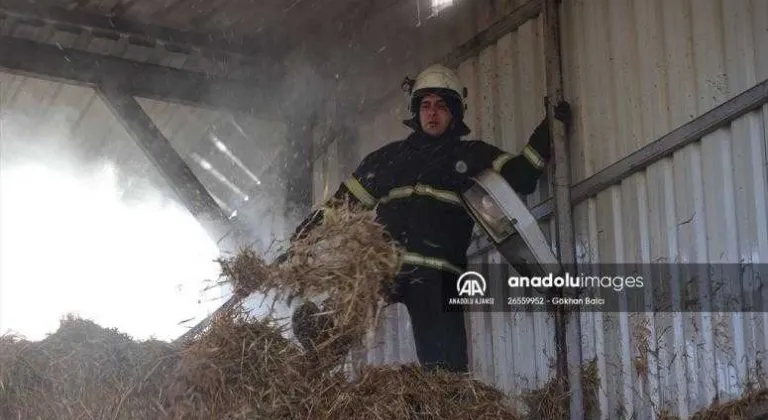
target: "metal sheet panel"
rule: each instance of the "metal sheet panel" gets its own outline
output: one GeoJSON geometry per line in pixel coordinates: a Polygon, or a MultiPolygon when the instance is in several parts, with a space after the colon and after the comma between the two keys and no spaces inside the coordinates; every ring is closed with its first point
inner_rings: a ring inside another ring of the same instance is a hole
{"type": "MultiPolygon", "coordinates": [[[[576,235],[581,263],[636,262],[674,262],[676,267],[691,268],[683,263],[764,263],[768,257],[766,222],[766,116],[766,108],[748,114],[722,129],[687,147],[577,206],[575,211],[576,235]]],[[[646,314],[628,313],[589,313],[582,316],[582,350],[586,360],[596,356],[602,386],[600,404],[603,418],[629,417],[652,418],[663,410],[685,417],[709,405],[716,397],[727,400],[740,397],[745,391],[747,382],[755,380],[766,349],[765,314],[695,312],[646,314]]],[[[746,277],[742,285],[746,290],[755,289],[754,279],[746,277]]]]}
{"type": "MultiPolygon", "coordinates": [[[[743,0],[725,3],[715,0],[696,2],[640,2],[595,0],[567,2],[563,4],[566,93],[576,112],[576,125],[571,135],[574,182],[583,179],[768,77],[765,49],[755,47],[766,38],[768,9],[764,2],[743,0]]],[[[717,263],[765,260],[765,253],[756,250],[765,213],[764,133],[763,116],[758,112],[746,116],[634,176],[576,207],[577,243],[585,261],[606,262],[672,261],[717,263]]],[[[762,318],[741,313],[722,316],[695,313],[646,315],[618,313],[584,314],[582,350],[586,358],[597,356],[602,388],[600,403],[603,419],[634,415],[649,419],[664,407],[684,417],[711,403],[716,396],[727,400],[743,393],[743,381],[755,370],[755,352],[763,348],[762,318]],[[651,354],[659,341],[659,358],[644,354],[640,336],[651,343],[651,354]],[[649,369],[645,375],[636,368],[649,369]]]]}
{"type": "Polygon", "coordinates": [[[563,3],[563,31],[564,77],[566,96],[573,104],[576,115],[576,125],[571,133],[573,182],[578,182],[761,81],[768,78],[765,49],[758,47],[766,38],[768,12],[764,1],[757,0],[706,0],[691,2],[686,0],[633,2],[629,0],[576,0],[563,3]]]}
{"type": "MultiPolygon", "coordinates": [[[[486,49],[477,57],[460,64],[458,71],[469,91],[467,116],[466,120],[473,132],[467,138],[481,139],[506,151],[518,153],[527,142],[529,136],[544,116],[544,100],[545,82],[543,73],[542,34],[541,19],[535,19],[521,26],[518,30],[503,37],[497,44],[486,49]]],[[[545,314],[519,313],[476,313],[467,314],[468,320],[472,368],[477,377],[508,392],[516,393],[541,387],[551,378],[550,365],[554,359],[553,320],[545,314]]],[[[475,262],[482,262],[486,268],[497,271],[495,265],[501,264],[502,258],[494,249],[482,255],[473,256],[475,262]]],[[[525,200],[531,204],[547,197],[545,193],[539,188],[525,200]]]]}

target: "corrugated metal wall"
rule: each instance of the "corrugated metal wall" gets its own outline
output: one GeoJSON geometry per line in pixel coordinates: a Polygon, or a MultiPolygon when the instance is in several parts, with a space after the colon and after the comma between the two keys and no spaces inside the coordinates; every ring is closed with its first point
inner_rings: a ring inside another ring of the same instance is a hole
{"type": "MultiPolygon", "coordinates": [[[[625,0],[564,1],[564,71],[567,95],[577,113],[577,124],[570,140],[574,148],[571,159],[574,181],[579,181],[695,118],[768,77],[768,3],[762,0],[631,1],[625,0]]],[[[768,238],[766,204],[766,108],[747,115],[576,206],[574,213],[578,259],[583,262],[765,263],[768,258],[768,238]]],[[[663,315],[588,313],[582,319],[582,350],[585,361],[597,357],[602,418],[630,417],[649,418],[663,410],[685,417],[710,404],[716,398],[727,400],[740,396],[746,381],[753,380],[766,348],[765,315],[733,314],[722,316],[691,313],[663,315]]]]}
{"type": "Polygon", "coordinates": [[[672,0],[668,1],[592,0],[568,0],[563,2],[563,73],[567,98],[574,103],[577,125],[571,134],[573,182],[578,182],[768,77],[768,32],[768,4],[763,0],[672,0]]]}
{"type": "MultiPolygon", "coordinates": [[[[469,91],[467,121],[473,132],[469,137],[482,139],[512,153],[519,153],[535,128],[545,115],[544,99],[546,87],[543,48],[543,23],[541,17],[523,24],[518,30],[503,37],[493,46],[486,48],[476,57],[466,61],[459,66],[458,72],[469,91]]],[[[476,373],[477,377],[513,394],[542,387],[554,375],[551,366],[555,357],[554,344],[554,324],[552,318],[542,313],[470,313],[467,317],[470,346],[471,367],[476,373]]],[[[549,197],[549,188],[545,175],[536,191],[525,199],[528,204],[533,205],[549,197]]],[[[472,263],[499,264],[502,260],[497,252],[491,251],[481,255],[472,255],[472,263]]]]}
{"type": "MultiPolygon", "coordinates": [[[[719,131],[632,176],[621,183],[576,206],[574,213],[578,259],[582,263],[596,262],[765,263],[768,258],[768,242],[765,157],[768,122],[768,108],[741,118],[719,131]]],[[[613,418],[619,410],[636,411],[639,418],[648,418],[663,408],[684,416],[704,407],[717,397],[728,399],[739,396],[746,381],[755,379],[758,365],[765,362],[767,340],[765,314],[735,314],[707,316],[695,313],[642,315],[638,314],[585,313],[582,320],[582,350],[585,361],[597,357],[601,389],[601,405],[607,416],[613,418]]],[[[745,290],[750,287],[745,279],[745,290]]]]}
{"type": "MultiPolygon", "coordinates": [[[[573,183],[584,179],[768,77],[768,3],[763,0],[686,0],[633,2],[629,0],[565,0],[562,5],[565,94],[574,107],[576,123],[570,136],[573,183]]],[[[765,262],[768,257],[768,225],[766,174],[766,139],[768,135],[768,106],[746,116],[576,206],[573,213],[579,262],[765,262]]],[[[581,349],[585,363],[596,358],[600,381],[600,418],[650,418],[663,409],[684,417],[708,405],[716,397],[731,399],[742,393],[741,383],[757,370],[768,343],[764,315],[733,314],[723,318],[689,314],[629,314],[589,313],[582,315],[581,349]],[[641,371],[646,362],[650,373],[641,371]]],[[[541,18],[527,23],[458,68],[470,92],[469,121],[473,135],[509,151],[518,152],[544,113],[545,83],[541,18]]],[[[477,376],[513,393],[541,386],[553,374],[549,364],[554,355],[552,319],[534,314],[471,314],[468,318],[472,364],[477,376]]],[[[405,363],[416,360],[406,309],[394,306],[376,336],[381,346],[366,356],[370,363],[405,363]]],[[[405,102],[384,104],[378,117],[361,127],[358,158],[407,133],[399,121],[405,116],[405,102]]],[[[532,205],[549,196],[546,180],[528,200],[532,205]]],[[[494,251],[472,257],[485,262],[500,262],[499,255],[494,251]]]]}

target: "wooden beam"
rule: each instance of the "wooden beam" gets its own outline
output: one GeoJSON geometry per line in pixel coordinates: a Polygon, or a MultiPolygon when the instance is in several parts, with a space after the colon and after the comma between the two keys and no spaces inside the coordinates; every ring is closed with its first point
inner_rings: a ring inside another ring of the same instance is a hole
{"type": "MultiPolygon", "coordinates": [[[[768,103],[768,78],[736,96],[627,156],[584,180],[572,185],[570,196],[571,204],[575,206],[623,180],[633,174],[671,155],[676,151],[696,141],[742,116],[768,103]]],[[[540,221],[549,220],[554,213],[554,199],[549,198],[531,208],[532,214],[540,221]]],[[[492,244],[482,236],[473,238],[479,243],[470,251],[470,255],[477,255],[492,249],[492,244]]]]}
{"type": "Polygon", "coordinates": [[[182,203],[201,224],[214,242],[228,251],[232,248],[229,244],[238,239],[238,233],[233,225],[187,164],[183,160],[133,96],[120,85],[113,81],[100,84],[94,89],[150,160],[165,178],[182,203]]]}
{"type": "Polygon", "coordinates": [[[727,101],[640,149],[573,186],[571,196],[571,202],[575,205],[620,182],[627,177],[670,155],[676,151],[728,124],[732,121],[768,102],[768,78],[760,83],[727,101]]]}
{"type": "Polygon", "coordinates": [[[452,52],[440,60],[441,63],[452,68],[456,68],[463,62],[477,55],[486,48],[494,44],[504,36],[516,30],[521,26],[530,20],[535,18],[542,12],[543,0],[528,0],[510,13],[500,19],[484,30],[478,33],[466,42],[460,45],[452,52]]]}
{"type": "Polygon", "coordinates": [[[61,48],[24,39],[0,37],[0,69],[55,81],[81,84],[93,86],[116,79],[128,82],[123,88],[133,95],[153,99],[162,100],[250,114],[259,113],[274,115],[279,111],[279,107],[267,99],[266,91],[240,81],[210,77],[205,74],[82,51],[69,48],[61,48]]]}
{"type": "Polygon", "coordinates": [[[75,11],[52,5],[38,5],[25,0],[4,0],[0,12],[0,16],[26,21],[37,20],[52,24],[59,29],[74,32],[89,31],[94,30],[119,36],[127,36],[151,45],[161,44],[170,51],[179,52],[189,52],[196,49],[207,50],[216,53],[223,53],[264,58],[275,49],[268,49],[270,43],[262,37],[229,37],[208,33],[197,33],[137,22],[130,20],[81,11],[75,11]]]}
{"type": "MultiPolygon", "coordinates": [[[[555,106],[564,99],[562,72],[560,13],[558,0],[544,0],[542,13],[544,26],[544,51],[546,63],[546,80],[548,120],[552,140],[554,176],[550,179],[554,202],[556,238],[558,259],[566,270],[575,267],[576,259],[572,205],[570,197],[570,163],[566,127],[555,118],[555,106]]],[[[575,420],[584,419],[583,388],[581,377],[582,361],[580,335],[580,317],[578,311],[566,310],[561,305],[554,312],[556,359],[557,378],[564,384],[569,393],[568,406],[569,418],[575,420]]],[[[558,290],[557,294],[562,297],[564,290],[558,290]]]]}
{"type": "MultiPolygon", "coordinates": [[[[584,180],[572,185],[570,196],[571,204],[575,206],[635,173],[644,169],[656,162],[671,155],[676,151],[692,143],[749,112],[768,103],[768,78],[720,105],[649,144],[584,180]]],[[[530,209],[536,219],[542,221],[549,220],[554,214],[554,198],[547,198],[530,209]]],[[[473,237],[474,244],[469,251],[469,256],[481,255],[494,247],[483,234],[473,237]]]]}

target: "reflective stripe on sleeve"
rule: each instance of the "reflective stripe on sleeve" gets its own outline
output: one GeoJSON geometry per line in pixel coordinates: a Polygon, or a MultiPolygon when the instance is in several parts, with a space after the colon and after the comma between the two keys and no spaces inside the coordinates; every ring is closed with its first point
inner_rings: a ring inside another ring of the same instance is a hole
{"type": "Polygon", "coordinates": [[[492,165],[493,169],[497,172],[501,172],[501,171],[503,167],[507,162],[513,158],[513,156],[507,153],[503,153],[494,160],[492,165]]]}
{"type": "Polygon", "coordinates": [[[389,191],[386,196],[382,197],[380,201],[382,203],[386,203],[395,199],[400,199],[409,197],[414,193],[414,188],[410,186],[402,187],[395,188],[389,191]]]}
{"type": "Polygon", "coordinates": [[[528,145],[523,149],[523,154],[536,169],[540,169],[545,166],[545,162],[540,155],[534,148],[528,145]]]}
{"type": "Polygon", "coordinates": [[[462,206],[462,202],[459,196],[452,191],[440,190],[430,186],[422,184],[418,184],[415,186],[408,186],[395,188],[389,191],[387,195],[380,200],[381,203],[386,203],[393,200],[410,197],[415,194],[432,197],[441,201],[462,206]]]}
{"type": "Polygon", "coordinates": [[[351,177],[344,181],[344,185],[348,188],[353,195],[364,204],[369,207],[374,207],[376,204],[376,200],[363,186],[355,177],[351,177]]]}
{"type": "Polygon", "coordinates": [[[458,267],[445,260],[432,257],[426,257],[420,254],[409,252],[403,254],[401,262],[413,265],[423,266],[452,272],[460,275],[463,271],[458,267]]]}
{"type": "Polygon", "coordinates": [[[439,190],[430,186],[425,185],[421,184],[417,184],[414,190],[417,194],[430,196],[440,200],[459,205],[463,204],[458,195],[450,191],[443,190],[439,190]]]}

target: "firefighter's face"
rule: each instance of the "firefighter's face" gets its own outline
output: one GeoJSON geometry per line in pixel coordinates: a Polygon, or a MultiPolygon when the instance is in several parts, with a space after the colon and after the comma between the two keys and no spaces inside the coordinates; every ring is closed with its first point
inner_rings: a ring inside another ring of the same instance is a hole
{"type": "Polygon", "coordinates": [[[428,134],[432,136],[439,136],[443,134],[449,126],[452,117],[449,108],[443,99],[439,95],[429,94],[422,99],[420,106],[420,123],[423,130],[428,134]]]}

